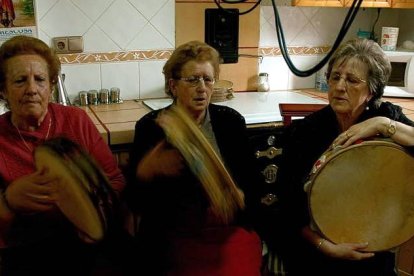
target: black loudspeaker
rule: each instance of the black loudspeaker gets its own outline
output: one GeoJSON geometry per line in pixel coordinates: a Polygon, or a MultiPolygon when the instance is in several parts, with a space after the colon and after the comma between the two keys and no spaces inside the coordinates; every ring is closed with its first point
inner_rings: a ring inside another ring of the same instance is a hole
{"type": "Polygon", "coordinates": [[[239,26],[239,20],[238,9],[205,9],[205,42],[219,51],[220,55],[223,60],[223,63],[238,63],[238,48],[239,26]]]}

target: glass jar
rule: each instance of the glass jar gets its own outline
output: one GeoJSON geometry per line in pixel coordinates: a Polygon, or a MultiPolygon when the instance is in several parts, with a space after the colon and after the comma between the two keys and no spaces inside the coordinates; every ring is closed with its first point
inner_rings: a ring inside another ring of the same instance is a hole
{"type": "Polygon", "coordinates": [[[270,90],[270,87],[268,79],[268,73],[259,73],[258,79],[257,90],[259,92],[266,92],[270,90]]]}

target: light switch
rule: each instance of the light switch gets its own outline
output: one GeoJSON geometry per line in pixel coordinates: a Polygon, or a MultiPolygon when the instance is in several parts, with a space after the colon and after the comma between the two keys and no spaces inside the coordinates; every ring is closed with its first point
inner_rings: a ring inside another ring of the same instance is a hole
{"type": "Polygon", "coordinates": [[[83,52],[83,40],[82,36],[69,36],[65,37],[56,37],[52,39],[53,43],[53,47],[56,51],[58,53],[62,53],[60,54],[67,53],[78,53],[83,52]]]}

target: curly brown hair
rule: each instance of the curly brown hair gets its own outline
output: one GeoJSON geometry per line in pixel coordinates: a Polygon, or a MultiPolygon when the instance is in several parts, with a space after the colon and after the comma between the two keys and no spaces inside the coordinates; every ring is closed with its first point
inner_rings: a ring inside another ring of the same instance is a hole
{"type": "Polygon", "coordinates": [[[0,93],[4,91],[5,87],[7,67],[7,60],[15,56],[31,54],[38,55],[44,59],[48,65],[49,77],[50,82],[53,84],[57,83],[58,76],[61,69],[61,64],[59,59],[57,55],[54,50],[41,40],[37,38],[22,35],[13,37],[3,43],[0,48],[0,93]]]}

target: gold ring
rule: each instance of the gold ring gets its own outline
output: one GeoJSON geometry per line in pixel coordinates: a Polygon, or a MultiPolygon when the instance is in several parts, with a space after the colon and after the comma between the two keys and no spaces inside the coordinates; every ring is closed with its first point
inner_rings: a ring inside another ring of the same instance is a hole
{"type": "Polygon", "coordinates": [[[345,132],[346,137],[347,137],[349,140],[350,136],[348,132],[345,132]]]}

